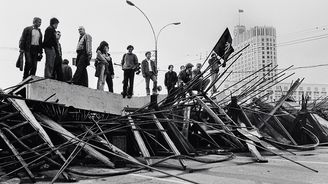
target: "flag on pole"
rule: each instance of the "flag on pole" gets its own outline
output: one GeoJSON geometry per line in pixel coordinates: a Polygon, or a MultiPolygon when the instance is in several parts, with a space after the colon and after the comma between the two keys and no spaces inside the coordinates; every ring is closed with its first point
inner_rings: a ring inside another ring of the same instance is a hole
{"type": "Polygon", "coordinates": [[[224,68],[227,60],[230,55],[230,54],[234,52],[234,50],[232,46],[232,38],[228,28],[226,28],[224,32],[215,46],[213,50],[216,54],[220,56],[224,61],[222,65],[224,68]]]}
{"type": "Polygon", "coordinates": [[[245,11],[241,9],[238,10],[239,13],[243,13],[245,11]]]}

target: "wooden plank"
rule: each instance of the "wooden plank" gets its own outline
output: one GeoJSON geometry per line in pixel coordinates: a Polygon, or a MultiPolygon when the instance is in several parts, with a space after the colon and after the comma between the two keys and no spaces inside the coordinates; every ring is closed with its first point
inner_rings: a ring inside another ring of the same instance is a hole
{"type": "Polygon", "coordinates": [[[302,80],[298,79],[296,80],[288,91],[286,95],[282,96],[278,101],[275,107],[271,110],[267,119],[264,120],[267,121],[271,118],[271,116],[275,114],[275,113],[281,106],[288,97],[292,95],[294,91],[298,88],[299,85],[303,82],[304,78],[302,80]]]}
{"type": "Polygon", "coordinates": [[[7,98],[20,113],[24,118],[24,119],[28,121],[33,128],[38,132],[40,136],[44,141],[48,143],[48,145],[52,148],[54,148],[54,146],[50,138],[38,121],[37,121],[29,108],[26,104],[24,100],[15,99],[11,98],[7,98]]]}
{"type": "Polygon", "coordinates": [[[87,128],[83,128],[96,138],[97,142],[98,141],[105,146],[111,151],[114,152],[114,153],[125,157],[129,160],[131,160],[132,163],[138,163],[140,162],[133,157],[126,153],[120,149],[118,148],[114,145],[107,141],[103,138],[100,136],[96,134],[91,130],[87,128]]]}
{"type": "Polygon", "coordinates": [[[29,122],[29,123],[38,133],[42,140],[44,140],[52,150],[56,150],[54,152],[65,162],[66,160],[59,150],[55,149],[55,147],[50,138],[46,132],[40,124],[36,119],[24,100],[16,99],[12,98],[8,98],[8,99],[16,109],[24,118],[25,120],[29,122]]]}
{"type": "Polygon", "coordinates": [[[220,148],[220,147],[217,143],[211,136],[211,134],[216,134],[223,133],[219,130],[206,130],[202,127],[207,126],[206,123],[193,120],[192,120],[194,124],[194,125],[202,135],[206,138],[210,140],[210,143],[217,147],[219,150],[220,148]]]}
{"type": "Polygon", "coordinates": [[[233,124],[233,125],[238,126],[237,123],[238,122],[235,122],[227,115],[225,111],[210,98],[205,95],[204,96],[211,104],[212,105],[217,109],[219,110],[220,115],[222,115],[229,121],[233,124]]]}
{"type": "Polygon", "coordinates": [[[185,107],[184,110],[184,117],[183,121],[182,134],[186,139],[188,139],[188,135],[190,122],[189,123],[190,119],[190,115],[191,107],[189,106],[187,107],[185,107]]]}
{"type": "Polygon", "coordinates": [[[141,136],[139,131],[138,131],[136,126],[132,118],[130,117],[132,116],[128,116],[128,120],[131,126],[132,131],[135,138],[137,142],[139,148],[148,165],[151,165],[152,164],[152,160],[150,158],[149,160],[150,154],[141,136]]]}
{"type": "Polygon", "coordinates": [[[244,128],[239,128],[239,133],[240,133],[246,137],[248,139],[246,140],[245,141],[247,146],[252,155],[255,159],[257,162],[264,163],[268,162],[268,160],[262,156],[258,150],[257,149],[255,145],[255,142],[253,142],[252,138],[249,138],[252,136],[248,131],[244,123],[240,123],[241,127],[243,127],[244,128]],[[240,131],[241,130],[243,131],[240,131]]]}
{"type": "Polygon", "coordinates": [[[286,135],[291,141],[294,145],[298,145],[291,135],[290,134],[285,128],[277,117],[273,115],[274,120],[283,131],[286,135]]]}
{"type": "MultiPolygon", "coordinates": [[[[182,135],[181,131],[177,128],[176,124],[171,121],[165,115],[164,117],[167,122],[166,126],[165,126],[167,130],[168,134],[170,134],[173,139],[173,140],[178,147],[179,147],[180,151],[184,152],[184,154],[191,155],[195,153],[196,151],[195,149],[187,139],[182,135]]],[[[173,118],[175,118],[174,116],[173,118]]]]}
{"type": "MultiPolygon", "coordinates": [[[[269,161],[263,157],[259,152],[255,146],[255,143],[251,140],[245,140],[245,142],[249,151],[250,151],[252,155],[255,159],[258,162],[264,163],[269,161]]],[[[217,105],[210,99],[209,99],[211,102],[215,104],[218,109],[220,114],[224,115],[227,120],[229,120],[233,124],[238,126],[238,123],[240,122],[234,122],[226,113],[221,107],[217,105]]],[[[240,123],[240,127],[241,126],[245,128],[242,128],[248,130],[244,127],[246,127],[244,123],[240,123]]]]}
{"type": "Polygon", "coordinates": [[[80,146],[81,148],[82,146],[84,151],[94,158],[100,161],[106,165],[111,168],[114,168],[114,164],[105,156],[90,146],[84,143],[78,138],[64,128],[60,125],[54,121],[48,118],[47,116],[43,115],[36,114],[36,117],[43,123],[48,126],[53,130],[60,134],[62,137],[69,141],[71,141],[71,143],[80,146]]]}
{"type": "Polygon", "coordinates": [[[0,131],[0,136],[4,141],[21,164],[25,170],[32,182],[35,183],[35,178],[31,171],[28,169],[28,165],[25,161],[20,155],[18,151],[16,149],[10,142],[6,136],[5,136],[1,130],[0,131]]]}
{"type": "MultiPolygon", "coordinates": [[[[181,155],[179,151],[171,139],[168,135],[167,133],[160,122],[157,118],[155,114],[153,114],[153,117],[156,125],[160,131],[166,141],[171,149],[175,155],[181,155]]],[[[179,159],[181,164],[184,168],[186,167],[183,160],[181,159],[179,159]]]]}
{"type": "Polygon", "coordinates": [[[227,135],[230,135],[230,139],[237,145],[241,148],[244,148],[244,146],[236,137],[228,128],[217,115],[213,112],[211,108],[206,105],[200,98],[196,96],[195,98],[200,105],[204,108],[215,121],[216,123],[220,125],[227,135]]]}

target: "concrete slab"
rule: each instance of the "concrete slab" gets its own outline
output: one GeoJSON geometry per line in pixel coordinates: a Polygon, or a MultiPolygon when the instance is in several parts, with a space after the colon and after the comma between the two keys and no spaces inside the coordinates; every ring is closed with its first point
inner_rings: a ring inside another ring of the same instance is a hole
{"type": "MultiPolygon", "coordinates": [[[[47,99],[48,102],[54,102],[58,100],[58,104],[64,104],[67,106],[72,106],[81,109],[114,114],[116,115],[120,115],[124,107],[136,108],[140,108],[149,103],[150,101],[150,96],[134,97],[130,99],[125,98],[124,100],[120,94],[119,94],[93,89],[54,80],[49,79],[39,80],[43,78],[32,76],[33,81],[23,86],[14,92],[22,91],[26,94],[26,98],[29,99],[43,101],[47,99]]],[[[158,95],[158,101],[164,99],[167,95],[158,95]]],[[[28,80],[29,78],[25,79],[28,80]]]]}

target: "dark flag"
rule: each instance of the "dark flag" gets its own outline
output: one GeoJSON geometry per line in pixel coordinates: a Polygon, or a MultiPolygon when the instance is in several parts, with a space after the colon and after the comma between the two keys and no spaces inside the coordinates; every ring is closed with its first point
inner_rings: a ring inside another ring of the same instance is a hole
{"type": "Polygon", "coordinates": [[[232,38],[228,28],[226,28],[226,29],[215,46],[213,50],[216,54],[220,56],[224,61],[222,65],[224,68],[227,60],[230,55],[230,54],[234,52],[234,50],[232,46],[232,38]]]}

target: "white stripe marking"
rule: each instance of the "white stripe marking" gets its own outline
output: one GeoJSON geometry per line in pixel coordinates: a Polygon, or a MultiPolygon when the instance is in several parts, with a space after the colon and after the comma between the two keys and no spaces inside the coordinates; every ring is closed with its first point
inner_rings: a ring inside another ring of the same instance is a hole
{"type": "MultiPolygon", "coordinates": [[[[294,160],[301,163],[306,163],[317,164],[328,165],[328,162],[323,162],[309,161],[304,161],[294,160]]],[[[283,161],[290,162],[290,161],[282,159],[270,159],[269,157],[269,161],[272,160],[279,161],[283,161]]]]}
{"type": "Polygon", "coordinates": [[[165,179],[156,177],[148,176],[140,174],[129,174],[131,175],[141,177],[152,179],[157,180],[168,182],[176,183],[181,184],[185,184],[190,182],[183,182],[169,179],[165,179]]]}

